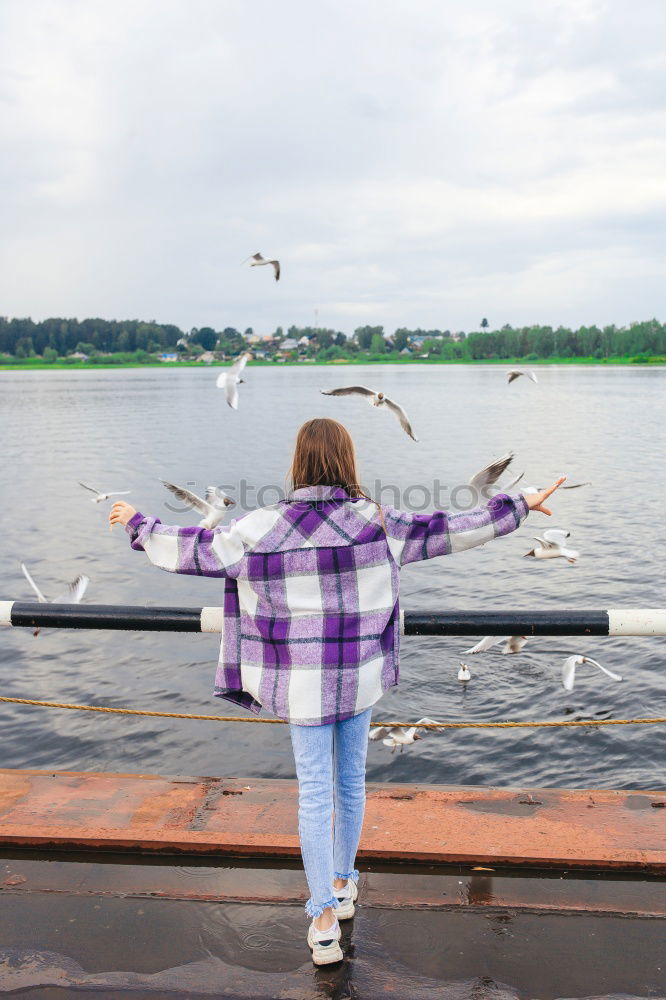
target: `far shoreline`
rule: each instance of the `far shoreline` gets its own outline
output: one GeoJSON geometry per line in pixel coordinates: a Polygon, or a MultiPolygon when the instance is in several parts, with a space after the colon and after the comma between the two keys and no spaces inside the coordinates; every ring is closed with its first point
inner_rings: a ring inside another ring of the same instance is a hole
{"type": "MultiPolygon", "coordinates": [[[[337,367],[379,365],[416,365],[475,366],[520,366],[526,368],[548,366],[569,366],[574,365],[597,366],[658,367],[666,364],[666,358],[657,357],[634,360],[631,356],[602,358],[584,357],[558,357],[530,360],[518,358],[500,359],[464,359],[375,357],[371,358],[337,359],[327,361],[309,360],[305,362],[292,360],[278,362],[261,359],[251,359],[252,367],[276,368],[287,367],[305,368],[310,367],[337,367]]],[[[82,361],[70,362],[23,361],[0,365],[0,372],[44,370],[75,371],[114,370],[156,368],[172,369],[191,368],[224,368],[230,366],[234,359],[226,361],[201,362],[197,361],[162,362],[158,361],[110,363],[94,363],[82,361]]]]}

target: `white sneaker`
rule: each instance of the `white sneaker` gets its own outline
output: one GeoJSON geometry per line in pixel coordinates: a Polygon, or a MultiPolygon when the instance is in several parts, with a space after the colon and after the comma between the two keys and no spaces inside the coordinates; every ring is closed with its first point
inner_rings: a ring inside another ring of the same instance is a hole
{"type": "Polygon", "coordinates": [[[333,890],[335,896],[337,900],[337,905],[335,911],[338,920],[344,920],[352,918],[355,913],[355,904],[358,894],[358,887],[356,882],[352,879],[348,879],[347,884],[342,888],[333,890]]]}
{"type": "Polygon", "coordinates": [[[307,942],[312,952],[312,959],[315,965],[324,965],[342,961],[343,955],[339,942],[341,931],[337,920],[333,927],[324,931],[317,930],[312,922],[308,930],[307,942]]]}

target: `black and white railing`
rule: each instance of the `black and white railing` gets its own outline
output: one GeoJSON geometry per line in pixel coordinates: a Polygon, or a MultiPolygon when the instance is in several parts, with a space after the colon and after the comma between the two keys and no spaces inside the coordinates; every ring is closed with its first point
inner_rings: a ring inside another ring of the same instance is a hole
{"type": "MultiPolygon", "coordinates": [[[[645,609],[622,608],[605,610],[466,611],[428,612],[404,612],[401,616],[404,635],[521,635],[660,636],[666,635],[666,609],[645,609]]],[[[19,627],[219,633],[222,627],[223,607],[184,608],[180,607],[135,607],[129,606],[34,603],[17,601],[0,601],[0,625],[19,627]]]]}

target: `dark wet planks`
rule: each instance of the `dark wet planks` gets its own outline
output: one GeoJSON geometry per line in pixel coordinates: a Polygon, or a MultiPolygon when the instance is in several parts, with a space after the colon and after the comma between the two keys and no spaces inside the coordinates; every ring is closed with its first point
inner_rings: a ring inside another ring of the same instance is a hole
{"type": "Polygon", "coordinates": [[[343,925],[344,962],[321,970],[312,965],[305,942],[306,919],[300,906],[245,905],[141,899],[14,896],[4,899],[0,893],[0,923],[4,928],[0,952],[0,989],[35,998],[84,996],[166,998],[224,997],[263,1000],[278,997],[305,1000],[352,997],[374,1000],[391,996],[412,1000],[492,998],[496,1000],[555,1000],[562,997],[665,997],[666,989],[663,955],[664,927],[663,920],[505,912],[396,910],[360,906],[355,919],[343,925]]]}
{"type": "MultiPolygon", "coordinates": [[[[304,904],[309,894],[301,865],[293,862],[263,862],[136,855],[102,855],[95,851],[85,855],[15,849],[0,858],[0,896],[44,895],[149,899],[283,905],[304,904]]],[[[605,914],[632,917],[666,917],[666,879],[655,876],[626,873],[519,870],[484,866],[386,865],[361,865],[358,902],[364,906],[394,909],[476,909],[491,912],[507,908],[513,911],[605,914]]]]}

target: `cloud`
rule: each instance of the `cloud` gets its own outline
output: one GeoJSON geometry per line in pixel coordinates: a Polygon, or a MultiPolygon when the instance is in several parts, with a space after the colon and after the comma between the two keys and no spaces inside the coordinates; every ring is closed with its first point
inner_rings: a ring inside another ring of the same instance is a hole
{"type": "Polygon", "coordinates": [[[664,175],[666,68],[660,42],[664,19],[660,2],[637,0],[628,19],[624,0],[479,1],[467,9],[452,0],[354,4],[217,0],[119,0],[112,9],[98,0],[6,0],[0,8],[0,124],[4,141],[0,169],[2,310],[6,315],[140,317],[193,325],[273,327],[312,322],[317,307],[321,323],[349,331],[361,323],[473,329],[483,314],[493,322],[619,323],[664,312],[663,253],[658,236],[666,207],[664,175]],[[277,286],[268,273],[241,267],[242,259],[256,250],[281,256],[284,277],[277,286]]]}

